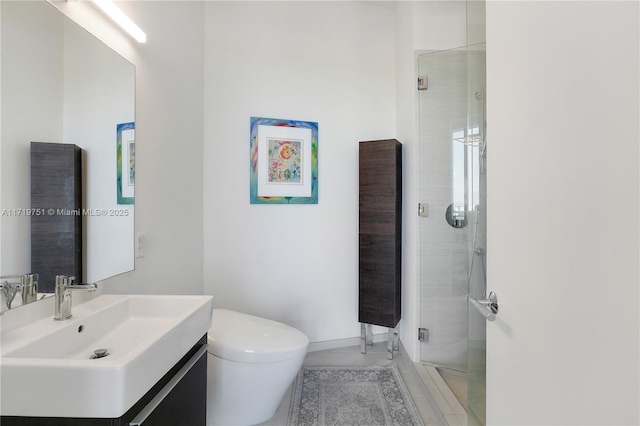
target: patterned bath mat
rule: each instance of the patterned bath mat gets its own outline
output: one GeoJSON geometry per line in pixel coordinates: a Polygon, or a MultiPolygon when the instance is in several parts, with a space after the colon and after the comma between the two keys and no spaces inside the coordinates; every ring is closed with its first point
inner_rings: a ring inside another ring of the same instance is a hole
{"type": "Polygon", "coordinates": [[[336,425],[363,426],[402,426],[418,426],[423,425],[395,363],[388,367],[303,367],[294,385],[293,398],[288,422],[289,426],[332,426],[336,425]]]}

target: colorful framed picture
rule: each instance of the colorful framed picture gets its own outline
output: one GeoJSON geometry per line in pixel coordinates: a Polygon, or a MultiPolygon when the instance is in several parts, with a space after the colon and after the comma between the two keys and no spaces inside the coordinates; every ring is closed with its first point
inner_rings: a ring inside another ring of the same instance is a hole
{"type": "Polygon", "coordinates": [[[135,126],[134,122],[117,124],[117,204],[134,204],[135,172],[135,126]]]}
{"type": "Polygon", "coordinates": [[[312,122],[256,117],[251,117],[250,124],[250,200],[251,204],[318,204],[318,123],[312,122]]]}

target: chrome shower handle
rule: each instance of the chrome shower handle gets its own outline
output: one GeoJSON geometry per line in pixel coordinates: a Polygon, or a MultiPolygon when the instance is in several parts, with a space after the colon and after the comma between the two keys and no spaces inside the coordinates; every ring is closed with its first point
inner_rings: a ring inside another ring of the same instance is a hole
{"type": "Polygon", "coordinates": [[[493,291],[489,293],[489,299],[475,299],[470,297],[469,301],[480,313],[483,317],[489,321],[494,321],[498,313],[498,301],[497,294],[493,291]]]}

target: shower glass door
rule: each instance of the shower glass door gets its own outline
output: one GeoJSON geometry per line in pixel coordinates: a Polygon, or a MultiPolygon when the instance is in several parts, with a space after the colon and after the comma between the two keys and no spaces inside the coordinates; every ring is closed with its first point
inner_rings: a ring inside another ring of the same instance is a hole
{"type": "MultiPolygon", "coordinates": [[[[469,282],[469,297],[479,299],[487,299],[486,262],[488,254],[486,248],[487,213],[486,194],[486,160],[487,156],[486,117],[486,43],[467,46],[468,82],[468,127],[469,137],[466,143],[468,156],[466,166],[472,193],[469,199],[470,219],[468,233],[470,245],[469,282]]],[[[467,416],[469,425],[484,425],[486,416],[486,319],[469,303],[468,308],[468,370],[467,377],[468,393],[467,416]]]]}
{"type": "Polygon", "coordinates": [[[463,396],[458,388],[457,397],[467,412],[468,424],[485,424],[486,320],[469,305],[468,298],[484,299],[486,284],[486,194],[485,43],[455,49],[423,54],[418,57],[419,76],[426,77],[428,88],[419,92],[419,201],[429,204],[429,217],[420,218],[420,327],[428,329],[428,340],[420,342],[420,361],[434,366],[444,375],[449,374],[466,381],[467,391],[463,396]]]}
{"type": "Polygon", "coordinates": [[[422,362],[438,366],[466,372],[468,360],[468,278],[470,243],[466,215],[465,152],[465,145],[455,139],[464,138],[467,132],[467,48],[463,48],[424,54],[418,57],[419,76],[427,76],[428,88],[419,92],[419,202],[429,203],[429,216],[420,218],[420,327],[429,329],[428,341],[420,342],[420,357],[422,362]],[[457,222],[457,227],[451,226],[447,216],[457,222]]]}

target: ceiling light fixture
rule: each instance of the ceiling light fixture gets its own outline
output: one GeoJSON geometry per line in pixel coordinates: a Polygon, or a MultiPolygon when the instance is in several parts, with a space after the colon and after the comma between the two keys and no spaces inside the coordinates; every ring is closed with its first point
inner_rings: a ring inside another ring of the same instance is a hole
{"type": "Polygon", "coordinates": [[[146,34],[118,7],[115,4],[112,0],[92,0],[96,5],[124,30],[131,35],[134,39],[140,43],[146,43],[146,34]]]}

